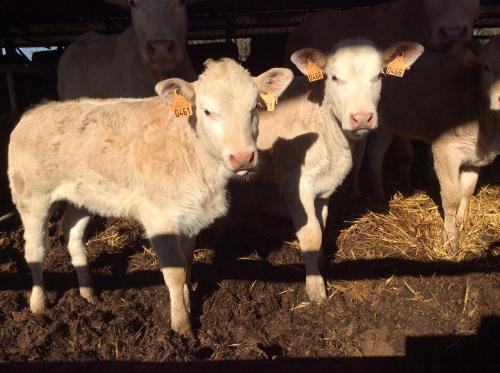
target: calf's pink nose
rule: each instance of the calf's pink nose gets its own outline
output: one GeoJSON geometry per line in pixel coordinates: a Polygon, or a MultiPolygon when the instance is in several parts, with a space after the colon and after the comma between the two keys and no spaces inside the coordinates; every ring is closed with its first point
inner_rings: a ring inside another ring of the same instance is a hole
{"type": "Polygon", "coordinates": [[[369,129],[373,127],[374,117],[375,117],[374,113],[358,112],[356,113],[352,113],[350,116],[349,124],[350,124],[351,129],[355,130],[360,129],[369,129]]]}
{"type": "Polygon", "coordinates": [[[248,168],[252,168],[253,166],[253,162],[255,158],[255,152],[237,152],[229,155],[229,161],[231,165],[231,167],[235,170],[248,168]]]}

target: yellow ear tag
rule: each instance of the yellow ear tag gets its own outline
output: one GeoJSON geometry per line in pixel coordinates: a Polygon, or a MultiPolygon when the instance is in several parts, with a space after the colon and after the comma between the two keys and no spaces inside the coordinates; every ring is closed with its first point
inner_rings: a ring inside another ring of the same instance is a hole
{"type": "Polygon", "coordinates": [[[260,95],[261,98],[264,102],[266,106],[266,110],[272,113],[275,109],[275,107],[278,103],[278,99],[268,90],[266,92],[262,92],[260,95]]]}
{"type": "Polygon", "coordinates": [[[323,73],[321,69],[314,63],[309,60],[308,59],[307,73],[309,82],[313,82],[315,81],[322,80],[323,78],[323,73]]]}
{"type": "Polygon", "coordinates": [[[177,93],[177,89],[174,89],[174,102],[170,104],[169,108],[171,112],[173,112],[177,118],[182,117],[188,117],[192,115],[192,107],[190,103],[185,97],[180,94],[177,93]]]}
{"type": "Polygon", "coordinates": [[[407,67],[404,58],[404,53],[400,53],[399,55],[395,57],[392,61],[388,63],[386,70],[386,74],[389,75],[395,76],[400,78],[404,76],[405,71],[407,67]]]}

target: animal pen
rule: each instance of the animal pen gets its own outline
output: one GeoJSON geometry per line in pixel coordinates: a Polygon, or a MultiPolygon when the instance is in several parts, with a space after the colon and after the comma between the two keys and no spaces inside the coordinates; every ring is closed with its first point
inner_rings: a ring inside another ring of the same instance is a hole
{"type": "MultiPolygon", "coordinates": [[[[62,213],[57,210],[49,223],[49,245],[44,264],[48,306],[43,315],[32,315],[29,309],[30,271],[23,257],[23,228],[11,199],[7,174],[7,151],[10,134],[24,111],[45,100],[57,100],[57,65],[64,50],[84,32],[121,33],[130,23],[129,10],[100,0],[0,0],[0,370],[11,371],[136,371],[174,369],[179,371],[285,369],[362,369],[395,367],[402,370],[415,366],[443,369],[453,364],[473,369],[484,363],[500,368],[500,167],[499,160],[481,170],[479,182],[460,236],[460,250],[452,250],[442,243],[442,217],[439,190],[425,145],[415,144],[417,162],[412,169],[413,187],[408,187],[398,178],[396,162],[388,160],[385,175],[388,199],[353,198],[348,180],[332,195],[323,243],[327,300],[319,305],[309,301],[304,287],[305,269],[291,220],[261,214],[247,219],[226,219],[206,229],[197,237],[192,270],[194,292],[191,309],[194,337],[179,336],[170,329],[170,303],[156,256],[139,223],[127,218],[92,218],[86,237],[89,265],[99,297],[98,304],[90,304],[79,297],[76,275],[63,236],[62,213]]],[[[381,0],[276,0],[260,1],[198,0],[189,4],[187,52],[197,73],[201,73],[205,59],[228,57],[237,60],[255,76],[272,67],[283,66],[288,35],[312,13],[327,8],[347,9],[373,7],[391,1],[381,0]]],[[[474,39],[481,42],[500,32],[500,6],[496,0],[484,0],[474,23],[474,39]]],[[[371,184],[361,169],[363,186],[371,184]]]]}

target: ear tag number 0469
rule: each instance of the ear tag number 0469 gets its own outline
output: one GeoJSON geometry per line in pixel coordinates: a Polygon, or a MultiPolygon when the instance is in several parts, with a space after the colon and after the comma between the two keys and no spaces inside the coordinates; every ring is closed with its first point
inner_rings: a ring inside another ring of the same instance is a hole
{"type": "Polygon", "coordinates": [[[407,68],[406,63],[404,59],[404,53],[400,53],[390,62],[388,64],[386,70],[386,74],[389,75],[395,76],[400,78],[403,77],[405,72],[407,68]]]}
{"type": "Polygon", "coordinates": [[[308,60],[307,73],[309,82],[313,82],[315,81],[322,80],[323,78],[323,73],[321,69],[314,63],[310,60],[308,60]]]}
{"type": "Polygon", "coordinates": [[[260,96],[261,98],[264,102],[266,106],[266,110],[272,113],[275,109],[275,107],[278,103],[278,99],[268,90],[266,91],[261,93],[260,96]]]}
{"type": "Polygon", "coordinates": [[[183,96],[180,94],[178,94],[177,89],[174,89],[174,102],[170,104],[170,108],[169,106],[170,111],[174,113],[177,118],[182,117],[188,117],[192,115],[192,107],[188,100],[183,96]]]}

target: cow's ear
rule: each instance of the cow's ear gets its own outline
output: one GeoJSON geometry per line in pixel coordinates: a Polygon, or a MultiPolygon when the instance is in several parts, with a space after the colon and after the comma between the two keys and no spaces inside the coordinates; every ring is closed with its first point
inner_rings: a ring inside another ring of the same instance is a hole
{"type": "Polygon", "coordinates": [[[319,50],[312,48],[305,48],[296,51],[290,56],[291,61],[304,75],[308,76],[308,69],[309,63],[313,63],[317,66],[324,72],[326,66],[327,58],[325,54],[319,50]]]}
{"type": "Polygon", "coordinates": [[[260,92],[269,92],[273,94],[273,96],[278,97],[284,92],[294,78],[293,72],[289,69],[285,68],[273,68],[269,70],[254,78],[255,81],[258,87],[260,92]]]}
{"type": "Polygon", "coordinates": [[[415,63],[418,59],[424,52],[424,47],[420,44],[412,42],[405,41],[401,41],[395,43],[391,45],[383,52],[384,66],[386,67],[389,62],[390,62],[399,55],[402,56],[407,67],[408,68],[415,63]]]}
{"type": "Polygon", "coordinates": [[[129,1],[127,0],[104,0],[104,1],[112,4],[119,5],[124,7],[128,7],[129,5],[129,1]]]}
{"type": "Polygon", "coordinates": [[[158,82],[155,86],[155,91],[159,96],[163,97],[168,104],[174,102],[175,98],[175,91],[183,96],[189,101],[193,104],[195,97],[195,92],[193,84],[190,83],[178,78],[171,78],[158,82]]]}

